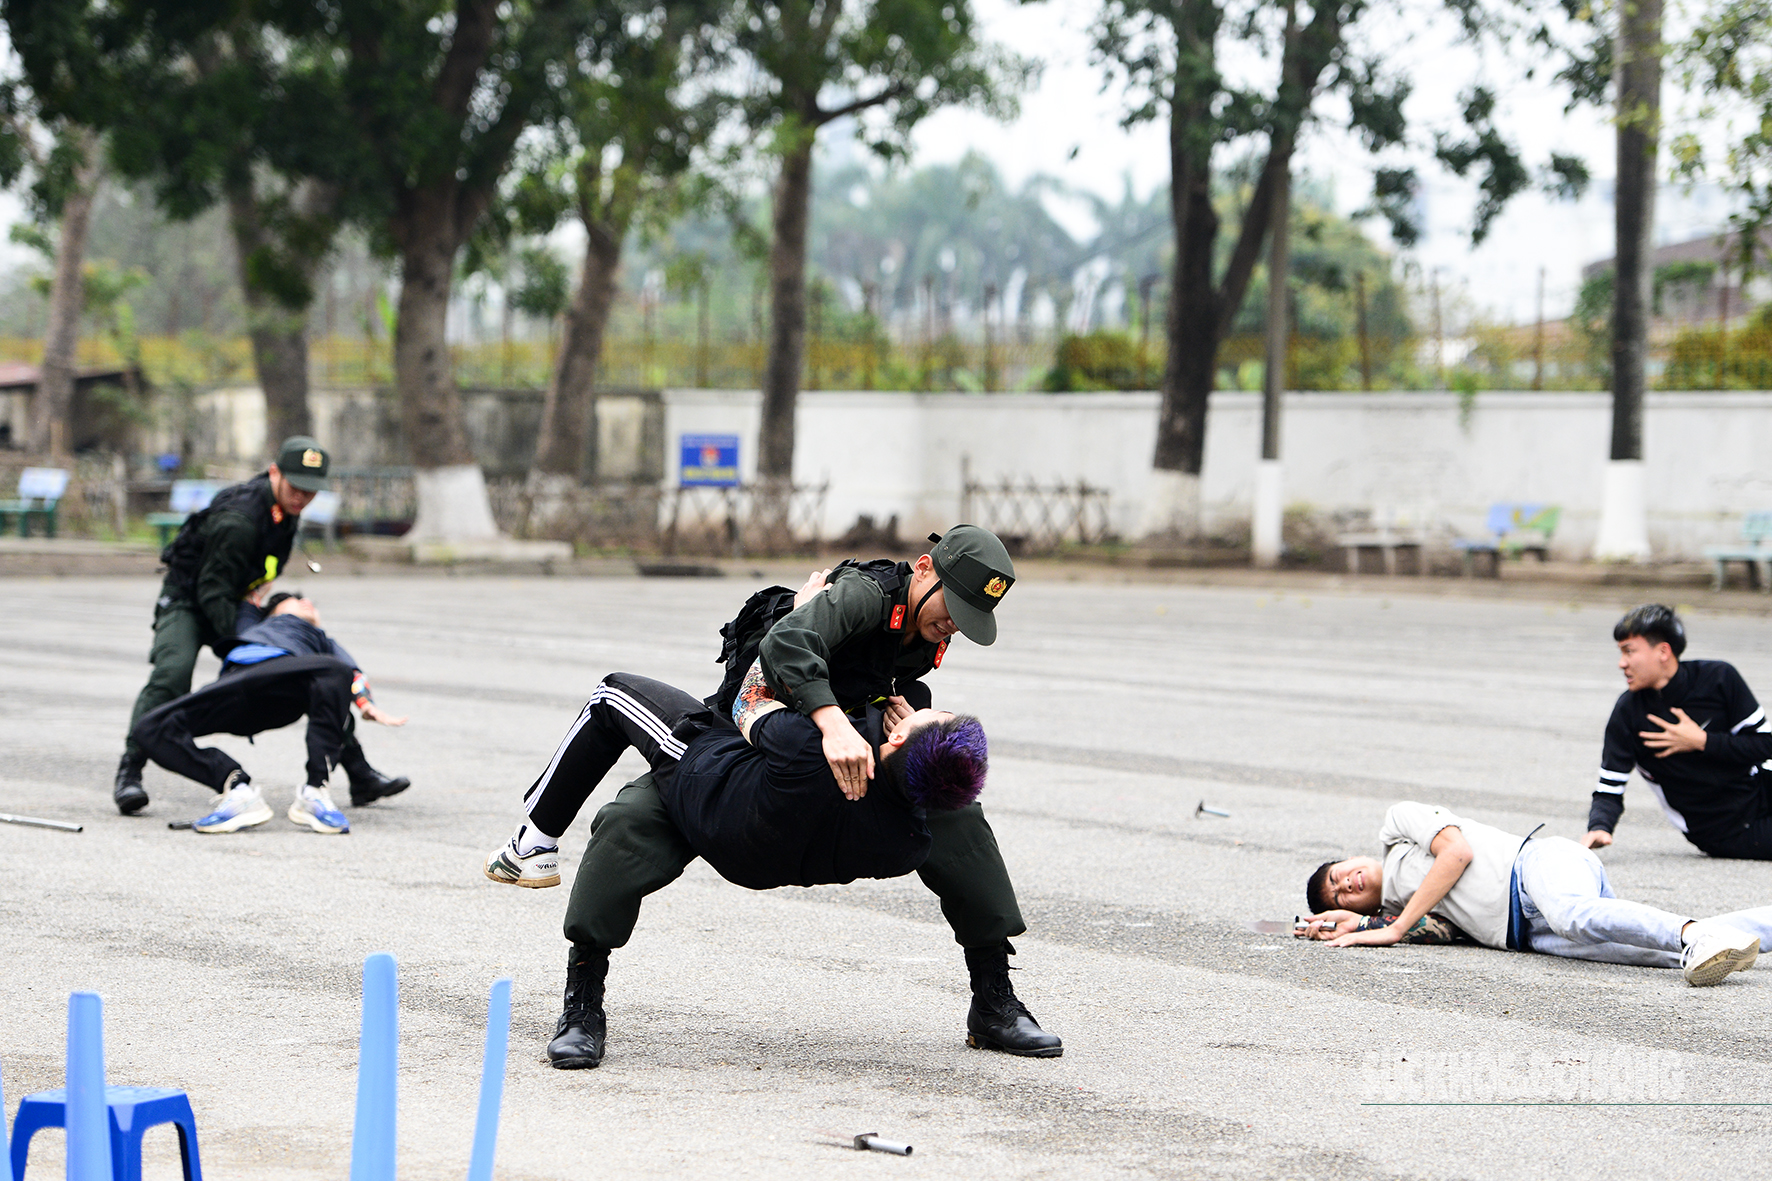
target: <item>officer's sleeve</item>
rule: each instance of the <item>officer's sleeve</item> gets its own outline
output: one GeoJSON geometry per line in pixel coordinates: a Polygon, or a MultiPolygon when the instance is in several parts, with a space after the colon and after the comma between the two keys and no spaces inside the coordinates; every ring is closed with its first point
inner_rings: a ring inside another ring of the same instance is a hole
{"type": "Polygon", "coordinates": [[[1587,831],[1613,832],[1624,810],[1624,792],[1626,783],[1636,763],[1636,750],[1627,708],[1631,695],[1627,692],[1618,699],[1606,728],[1597,785],[1592,797],[1587,831]]]}
{"type": "Polygon", "coordinates": [[[773,693],[808,718],[817,709],[838,703],[830,684],[830,652],[849,639],[881,626],[886,602],[885,593],[871,578],[863,575],[843,577],[782,618],[766,634],[758,647],[764,675],[773,693]]]}
{"type": "Polygon", "coordinates": [[[1727,732],[1712,732],[1707,734],[1703,757],[1718,761],[1746,765],[1761,763],[1772,758],[1772,725],[1743,678],[1733,667],[1725,664],[1721,687],[1725,705],[1725,721],[1729,728],[1727,732]]]}
{"type": "Polygon", "coordinates": [[[231,512],[218,512],[210,521],[195,583],[196,604],[218,637],[226,639],[237,635],[238,607],[243,594],[262,573],[251,570],[257,531],[245,516],[231,512]]]}

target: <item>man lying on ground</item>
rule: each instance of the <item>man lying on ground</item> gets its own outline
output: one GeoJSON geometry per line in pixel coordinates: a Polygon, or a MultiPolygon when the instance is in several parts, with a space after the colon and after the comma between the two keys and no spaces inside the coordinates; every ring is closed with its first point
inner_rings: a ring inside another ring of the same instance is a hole
{"type": "MultiPolygon", "coordinates": [[[[305,714],[308,718],[306,779],[286,813],[291,822],[323,834],[347,834],[350,823],[328,795],[327,780],[348,746],[358,751],[350,708],[355,703],[365,720],[392,726],[405,725],[406,717],[391,717],[374,705],[366,679],[350,654],[321,629],[317,608],[298,594],[279,593],[269,600],[265,620],[243,631],[214,683],[146,712],[131,730],[131,741],[163,768],[201,782],[222,795],[216,809],[191,825],[199,833],[226,833],[268,822],[273,812],[246,770],[222,749],[196,746],[194,738],[219,732],[250,736],[292,724],[305,714]]],[[[402,778],[370,798],[395,794],[407,785],[402,778]]]]}
{"type": "Polygon", "coordinates": [[[1322,863],[1307,879],[1307,902],[1312,911],[1308,935],[1337,947],[1448,941],[1448,923],[1485,946],[1630,965],[1680,968],[1691,986],[1715,985],[1730,973],[1752,967],[1765,939],[1772,938],[1772,906],[1698,920],[1617,898],[1595,853],[1568,838],[1525,838],[1458,817],[1444,808],[1404,801],[1388,809],[1380,834],[1383,859],[1361,856],[1322,863]]]}
{"type": "Polygon", "coordinates": [[[969,1044],[1025,1056],[1061,1056],[1062,1040],[1041,1030],[1009,984],[1009,939],[1026,931],[1013,897],[974,850],[929,872],[935,817],[974,806],[987,770],[986,739],[977,719],[931,710],[915,710],[888,727],[879,708],[868,708],[862,727],[878,764],[873,789],[858,798],[845,795],[826,758],[819,726],[773,698],[757,669],[739,692],[734,718],[723,718],[683,691],[644,677],[614,672],[602,680],[554,755],[543,779],[581,780],[586,797],[630,746],[652,766],[598,812],[569,899],[564,929],[570,945],[563,1011],[546,1054],[562,1070],[598,1066],[605,1052],[606,1018],[603,1003],[610,952],[627,944],[644,898],[675,880],[698,855],[730,882],[752,889],[833,884],[920,872],[941,899],[942,909],[965,952],[974,996],[967,1023],[969,1044]]]}

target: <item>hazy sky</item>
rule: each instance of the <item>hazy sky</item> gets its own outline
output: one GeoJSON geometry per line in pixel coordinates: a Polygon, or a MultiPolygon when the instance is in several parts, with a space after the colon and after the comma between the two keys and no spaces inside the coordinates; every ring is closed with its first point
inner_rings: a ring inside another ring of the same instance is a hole
{"type": "MultiPolygon", "coordinates": [[[[1407,109],[1414,143],[1385,162],[1414,164],[1422,180],[1427,233],[1404,257],[1450,284],[1465,283],[1470,303],[1501,317],[1522,321],[1534,317],[1539,267],[1545,268],[1548,314],[1563,315],[1574,300],[1582,264],[1612,255],[1611,178],[1615,175],[1612,128],[1604,114],[1587,108],[1565,116],[1563,99],[1547,79],[1526,80],[1526,62],[1504,53],[1483,57],[1455,43],[1449,24],[1420,16],[1433,10],[1420,0],[1395,5],[1397,16],[1374,33],[1371,45],[1416,81],[1407,109]],[[1597,183],[1580,203],[1554,202],[1535,194],[1517,197],[1481,247],[1473,248],[1468,237],[1476,185],[1449,175],[1431,157],[1431,131],[1455,128],[1460,92],[1479,79],[1500,94],[1500,122],[1535,166],[1554,150],[1584,157],[1597,183]]],[[[1011,0],[975,0],[988,37],[1047,63],[1038,85],[1022,99],[1020,117],[1007,128],[975,112],[947,111],[933,117],[917,132],[917,163],[952,161],[971,148],[991,158],[1012,184],[1041,172],[1113,197],[1129,178],[1141,196],[1168,179],[1166,131],[1161,125],[1121,128],[1122,97],[1113,89],[1103,94],[1101,71],[1089,64],[1089,21],[1097,6],[1089,0],[1049,0],[1024,6],[1011,0]]],[[[1328,118],[1301,143],[1302,170],[1331,184],[1341,213],[1362,207],[1370,191],[1372,157],[1328,118]]],[[[1657,237],[1665,242],[1712,231],[1727,213],[1714,189],[1687,196],[1665,184],[1657,212],[1657,237]]],[[[1276,66],[1250,55],[1223,52],[1230,68],[1267,80],[1276,66]]],[[[1388,242],[1381,220],[1367,223],[1373,236],[1388,242]]]]}

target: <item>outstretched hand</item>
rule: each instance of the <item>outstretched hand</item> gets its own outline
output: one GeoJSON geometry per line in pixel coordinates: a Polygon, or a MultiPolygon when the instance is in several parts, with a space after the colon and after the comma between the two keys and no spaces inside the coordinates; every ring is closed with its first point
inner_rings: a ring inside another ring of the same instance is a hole
{"type": "Polygon", "coordinates": [[[1394,922],[1385,927],[1353,931],[1339,935],[1327,944],[1332,947],[1371,946],[1385,946],[1394,945],[1402,941],[1405,933],[1401,923],[1394,922]]]}
{"type": "Polygon", "coordinates": [[[1613,834],[1602,830],[1595,829],[1588,832],[1581,838],[1580,843],[1584,848],[1592,849],[1612,845],[1614,840],[1613,834]]]}
{"type": "Polygon", "coordinates": [[[400,716],[396,717],[388,714],[372,702],[365,702],[360,711],[364,720],[373,722],[392,727],[404,726],[409,720],[408,716],[400,716]]]}

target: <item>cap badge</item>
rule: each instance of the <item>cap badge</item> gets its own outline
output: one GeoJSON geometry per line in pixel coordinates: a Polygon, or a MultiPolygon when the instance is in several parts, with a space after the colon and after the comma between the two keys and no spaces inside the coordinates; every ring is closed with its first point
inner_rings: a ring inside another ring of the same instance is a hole
{"type": "Polygon", "coordinates": [[[308,449],[303,452],[301,460],[302,466],[308,468],[318,468],[324,466],[324,456],[318,449],[308,449]]]}
{"type": "Polygon", "coordinates": [[[1008,585],[1004,578],[997,576],[990,578],[982,589],[985,595],[994,599],[1000,599],[1008,589],[1008,585]]]}

